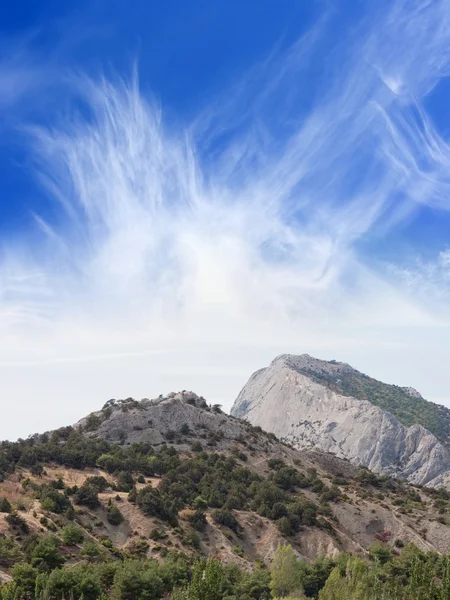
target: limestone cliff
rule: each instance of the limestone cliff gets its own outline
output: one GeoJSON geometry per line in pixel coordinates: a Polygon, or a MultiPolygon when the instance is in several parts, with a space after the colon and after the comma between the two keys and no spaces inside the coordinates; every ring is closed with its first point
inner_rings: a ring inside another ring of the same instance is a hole
{"type": "MultiPolygon", "coordinates": [[[[299,449],[316,448],[350,460],[353,464],[364,465],[376,472],[406,478],[412,483],[436,486],[450,484],[450,452],[428,429],[417,423],[408,427],[392,414],[367,399],[360,399],[335,390],[345,390],[345,380],[357,381],[355,374],[365,377],[350,366],[342,363],[321,361],[306,355],[297,356],[283,355],[274,360],[269,366],[254,373],[235,401],[231,414],[237,417],[244,418],[283,439],[299,449]]],[[[409,388],[395,388],[413,399],[424,401],[418,392],[409,388]]]]}

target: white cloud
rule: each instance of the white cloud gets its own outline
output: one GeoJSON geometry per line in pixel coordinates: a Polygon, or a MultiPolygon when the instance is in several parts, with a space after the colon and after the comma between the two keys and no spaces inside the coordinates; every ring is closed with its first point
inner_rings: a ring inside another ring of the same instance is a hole
{"type": "Polygon", "coordinates": [[[6,418],[0,423],[0,437],[29,433],[69,422],[102,404],[109,396],[150,396],[178,388],[191,388],[229,406],[250,372],[281,352],[309,352],[318,356],[346,360],[373,375],[420,389],[425,395],[450,398],[450,390],[442,375],[448,360],[448,313],[444,296],[410,293],[419,276],[440,293],[446,284],[447,250],[443,250],[435,266],[406,275],[401,265],[374,271],[359,254],[357,244],[380,226],[396,227],[418,203],[448,210],[449,149],[424,112],[421,99],[448,71],[449,9],[445,3],[396,3],[389,15],[372,15],[372,24],[348,39],[345,53],[336,49],[327,86],[322,80],[312,109],[305,109],[303,77],[316,56],[328,23],[325,19],[286,54],[273,56],[249,77],[182,130],[165,126],[163,109],[140,92],[136,82],[72,79],[84,111],[49,127],[29,129],[40,179],[61,213],[53,223],[36,216],[39,244],[23,238],[5,242],[0,280],[0,364],[6,418]]]}

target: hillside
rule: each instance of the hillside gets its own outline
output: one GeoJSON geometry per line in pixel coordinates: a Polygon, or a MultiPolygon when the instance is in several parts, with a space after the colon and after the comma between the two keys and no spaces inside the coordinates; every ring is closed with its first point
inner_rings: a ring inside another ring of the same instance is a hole
{"type": "MultiPolygon", "coordinates": [[[[316,558],[323,556],[329,559],[324,583],[336,559],[343,552],[367,558],[377,549],[395,556],[411,544],[423,551],[447,552],[450,542],[450,494],[409,485],[354,466],[348,462],[320,452],[296,450],[248,423],[226,415],[194,394],[187,392],[141,403],[132,400],[111,402],[76,425],[14,443],[5,442],[0,445],[0,576],[6,582],[18,575],[15,565],[25,561],[35,570],[28,573],[48,594],[70,566],[70,573],[97,571],[95,564],[109,564],[116,574],[110,583],[112,598],[132,598],[118,589],[126,584],[117,573],[132,567],[134,560],[178,561],[179,569],[188,569],[193,559],[203,556],[215,557],[225,564],[234,564],[245,573],[252,573],[256,564],[270,566],[279,544],[290,544],[306,570],[316,569],[316,558]],[[118,437],[121,444],[105,439],[118,437]]],[[[263,598],[241,594],[240,598],[263,598]]],[[[312,588],[310,597],[318,597],[312,588]]],[[[84,599],[100,597],[84,595],[84,599]]]]}
{"type": "Polygon", "coordinates": [[[450,408],[427,401],[413,388],[387,384],[361,373],[347,364],[335,361],[324,361],[307,357],[308,360],[298,361],[292,361],[292,368],[341,395],[367,401],[389,412],[403,424],[407,426],[420,424],[434,434],[438,440],[445,444],[450,446],[450,408]]]}
{"type": "Polygon", "coordinates": [[[349,460],[356,465],[361,464],[376,472],[405,478],[414,483],[435,486],[449,486],[450,474],[450,453],[447,445],[439,441],[434,434],[418,423],[407,427],[391,413],[377,405],[382,401],[392,406],[399,397],[405,405],[405,397],[409,398],[414,407],[419,402],[427,404],[416,392],[381,384],[359,373],[346,364],[322,361],[306,355],[297,356],[283,355],[276,358],[269,366],[254,373],[238,396],[231,411],[234,416],[247,419],[253,424],[273,433],[298,448],[317,448],[349,460]],[[372,403],[372,395],[379,400],[372,403]],[[354,390],[355,396],[350,395],[350,390],[354,390]]]}

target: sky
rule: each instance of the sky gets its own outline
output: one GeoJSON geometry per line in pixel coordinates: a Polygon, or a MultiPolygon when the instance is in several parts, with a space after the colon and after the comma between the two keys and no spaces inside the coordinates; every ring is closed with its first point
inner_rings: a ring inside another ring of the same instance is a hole
{"type": "Polygon", "coordinates": [[[251,374],[282,353],[308,353],[319,358],[341,360],[380,380],[417,388],[427,399],[450,406],[450,111],[450,0],[348,0],[299,2],[295,0],[89,1],[26,0],[0,7],[0,439],[14,439],[75,422],[111,398],[144,398],[188,388],[228,409],[251,374]]]}

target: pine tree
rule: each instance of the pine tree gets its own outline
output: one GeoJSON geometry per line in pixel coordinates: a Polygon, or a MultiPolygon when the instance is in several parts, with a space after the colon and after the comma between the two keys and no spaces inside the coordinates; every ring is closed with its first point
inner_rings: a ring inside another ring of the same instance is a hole
{"type": "Polygon", "coordinates": [[[12,507],[9,501],[6,497],[3,497],[0,501],[0,512],[3,513],[11,513],[12,509],[12,507]]]}

